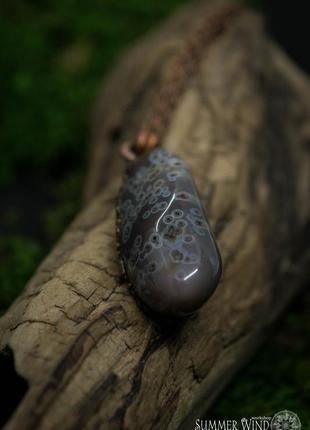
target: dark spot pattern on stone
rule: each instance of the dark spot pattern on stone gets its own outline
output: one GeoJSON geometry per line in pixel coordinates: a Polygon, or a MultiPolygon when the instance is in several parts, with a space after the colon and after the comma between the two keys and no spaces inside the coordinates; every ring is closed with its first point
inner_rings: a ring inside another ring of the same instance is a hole
{"type": "Polygon", "coordinates": [[[117,229],[119,253],[129,280],[137,296],[154,311],[173,316],[187,315],[195,311],[208,299],[215,289],[221,276],[221,259],[191,175],[182,160],[158,147],[130,164],[125,181],[121,190],[117,210],[117,229]]]}

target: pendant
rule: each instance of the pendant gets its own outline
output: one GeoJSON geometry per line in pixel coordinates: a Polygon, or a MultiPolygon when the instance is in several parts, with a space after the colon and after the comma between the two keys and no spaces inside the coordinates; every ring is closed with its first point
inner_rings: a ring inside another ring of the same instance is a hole
{"type": "Polygon", "coordinates": [[[141,301],[154,311],[172,316],[181,316],[193,313],[206,301],[215,290],[221,275],[221,258],[191,175],[183,161],[177,157],[160,148],[156,148],[130,163],[125,181],[121,190],[117,210],[117,231],[119,252],[126,273],[135,293],[141,301]]]}

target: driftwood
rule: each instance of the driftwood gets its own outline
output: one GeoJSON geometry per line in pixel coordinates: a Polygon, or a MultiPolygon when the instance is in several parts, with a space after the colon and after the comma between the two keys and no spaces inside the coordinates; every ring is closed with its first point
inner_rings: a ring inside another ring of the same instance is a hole
{"type": "Polygon", "coordinates": [[[107,81],[101,93],[95,114],[91,163],[85,194],[88,204],[39,268],[23,293],[2,318],[0,328],[0,349],[13,354],[16,372],[28,382],[28,389],[7,424],[7,429],[159,429],[194,428],[194,419],[201,417],[237,371],[250,357],[267,334],[270,326],[300,289],[309,273],[310,256],[306,241],[310,208],[309,195],[309,83],[303,75],[265,34],[260,16],[248,11],[234,21],[205,53],[197,75],[190,81],[177,107],[164,142],[165,147],[183,157],[191,168],[219,244],[224,264],[224,273],[217,291],[198,314],[178,322],[156,320],[146,315],[138,308],[121,275],[116,251],[114,206],[124,166],[117,154],[117,146],[132,131],[148,110],[152,95],[187,33],[207,14],[218,6],[212,4],[192,6],[182,11],[132,49],[120,62],[107,81]]]}

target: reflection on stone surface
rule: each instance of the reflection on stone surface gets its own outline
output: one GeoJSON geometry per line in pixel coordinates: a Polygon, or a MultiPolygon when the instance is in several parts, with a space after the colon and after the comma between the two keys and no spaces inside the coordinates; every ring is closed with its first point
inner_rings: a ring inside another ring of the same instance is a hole
{"type": "Polygon", "coordinates": [[[120,194],[119,204],[117,208],[117,227],[119,251],[129,280],[140,299],[155,311],[171,315],[185,315],[193,312],[200,307],[216,288],[221,274],[221,260],[192,178],[183,161],[161,149],[155,149],[130,165],[127,177],[120,194]]]}

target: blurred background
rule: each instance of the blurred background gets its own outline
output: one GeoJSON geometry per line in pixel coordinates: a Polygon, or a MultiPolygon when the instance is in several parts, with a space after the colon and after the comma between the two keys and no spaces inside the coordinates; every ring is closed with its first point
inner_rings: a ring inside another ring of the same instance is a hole
{"type": "MultiPolygon", "coordinates": [[[[60,236],[80,208],[84,176],[86,171],[88,152],[88,131],[90,109],[104,75],[125,48],[187,0],[89,0],[0,0],[0,71],[1,75],[0,162],[0,311],[1,315],[21,291],[37,266],[60,236]]],[[[310,294],[297,299],[251,363],[225,392],[208,415],[221,418],[270,415],[282,409],[292,410],[299,415],[305,429],[310,423],[310,354],[309,339],[310,317],[309,311],[310,294]]],[[[297,2],[248,0],[248,4],[261,10],[266,18],[268,31],[307,74],[310,69],[310,56],[307,44],[310,40],[307,21],[306,2],[297,2]]]]}

